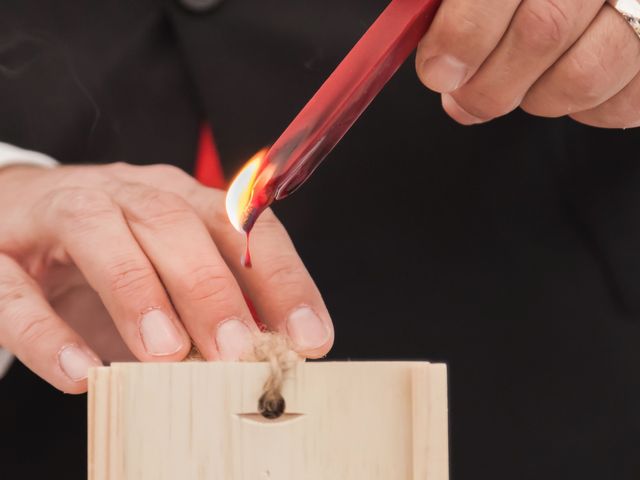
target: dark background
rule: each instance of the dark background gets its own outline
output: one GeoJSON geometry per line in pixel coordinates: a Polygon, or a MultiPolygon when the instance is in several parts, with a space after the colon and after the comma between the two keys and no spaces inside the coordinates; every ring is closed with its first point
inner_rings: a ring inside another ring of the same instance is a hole
{"type": "MultiPolygon", "coordinates": [[[[276,208],[324,295],[336,325],[336,342],[331,359],[426,359],[449,364],[452,478],[534,479],[637,479],[640,475],[640,295],[640,169],[636,154],[640,133],[591,129],[564,119],[542,120],[517,112],[487,125],[464,128],[445,117],[437,96],[422,88],[409,61],[392,81],[307,185],[276,208]]],[[[140,164],[173,163],[192,170],[199,123],[205,119],[211,123],[229,176],[260,147],[272,142],[387,3],[382,1],[225,0],[218,8],[196,14],[173,2],[2,0],[0,16],[0,140],[50,154],[66,164],[123,161],[140,164]]],[[[60,394],[17,364],[0,384],[0,478],[86,477],[86,398],[60,394]]]]}

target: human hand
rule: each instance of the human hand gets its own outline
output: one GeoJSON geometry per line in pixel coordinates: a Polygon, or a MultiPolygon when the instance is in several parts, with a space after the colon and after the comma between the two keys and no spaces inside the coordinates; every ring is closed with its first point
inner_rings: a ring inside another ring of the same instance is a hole
{"type": "Polygon", "coordinates": [[[63,167],[48,169],[15,166],[0,170],[0,344],[15,354],[25,365],[54,386],[68,393],[86,392],[86,370],[104,360],[181,361],[191,349],[191,338],[205,359],[236,360],[251,347],[252,334],[258,330],[242,292],[250,298],[261,320],[271,329],[288,334],[301,355],[314,358],[326,354],[334,340],[330,317],[319,293],[281,224],[269,210],[261,216],[252,233],[253,269],[246,269],[239,264],[245,241],[230,225],[224,209],[225,192],[204,187],[179,169],[165,165],[143,167],[121,164],[102,166],[63,167]]]}
{"type": "Polygon", "coordinates": [[[640,40],[619,12],[601,0],[444,0],[431,27],[419,45],[416,62],[419,77],[427,87],[442,94],[443,109],[455,120],[466,125],[485,122],[504,115],[519,107],[534,115],[545,117],[558,117],[567,115],[584,124],[609,128],[640,127],[640,40]]]}

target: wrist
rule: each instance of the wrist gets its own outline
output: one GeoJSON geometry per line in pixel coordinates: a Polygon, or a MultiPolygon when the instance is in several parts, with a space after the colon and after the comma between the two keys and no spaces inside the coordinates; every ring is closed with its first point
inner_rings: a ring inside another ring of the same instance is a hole
{"type": "Polygon", "coordinates": [[[2,194],[0,197],[11,197],[16,195],[28,185],[32,179],[36,179],[50,170],[50,168],[28,164],[17,163],[8,165],[0,166],[0,190],[2,194]]]}
{"type": "Polygon", "coordinates": [[[54,159],[45,155],[40,153],[22,149],[5,143],[0,143],[0,205],[4,211],[0,213],[0,218],[6,219],[9,213],[15,213],[12,208],[7,212],[4,207],[19,204],[25,200],[24,195],[31,189],[27,186],[32,183],[31,180],[35,179],[42,175],[58,164],[54,159]]]}
{"type": "Polygon", "coordinates": [[[38,152],[27,150],[5,143],[0,142],[0,182],[4,182],[11,178],[28,176],[34,173],[39,173],[40,170],[54,167],[59,164],[53,158],[38,152]]]}

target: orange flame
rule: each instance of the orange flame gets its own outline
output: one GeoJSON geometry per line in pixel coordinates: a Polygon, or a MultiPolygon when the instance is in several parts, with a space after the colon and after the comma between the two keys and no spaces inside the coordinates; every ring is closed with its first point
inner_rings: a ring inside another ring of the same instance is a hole
{"type": "Polygon", "coordinates": [[[232,182],[227,192],[226,199],[226,212],[231,223],[238,232],[244,232],[244,226],[251,203],[258,173],[263,160],[268,150],[264,149],[254,155],[243,167],[232,182]]]}

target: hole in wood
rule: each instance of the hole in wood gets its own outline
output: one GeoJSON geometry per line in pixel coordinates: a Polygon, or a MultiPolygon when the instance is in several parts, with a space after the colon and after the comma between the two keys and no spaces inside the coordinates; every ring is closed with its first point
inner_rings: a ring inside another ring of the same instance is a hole
{"type": "Polygon", "coordinates": [[[260,398],[258,402],[258,411],[263,417],[271,420],[279,418],[284,414],[286,404],[284,399],[280,393],[265,392],[260,398]]]}

